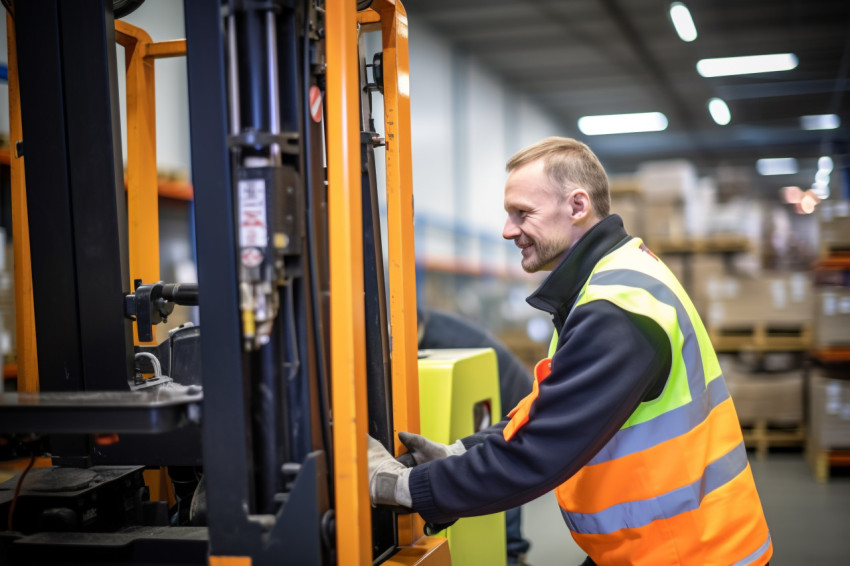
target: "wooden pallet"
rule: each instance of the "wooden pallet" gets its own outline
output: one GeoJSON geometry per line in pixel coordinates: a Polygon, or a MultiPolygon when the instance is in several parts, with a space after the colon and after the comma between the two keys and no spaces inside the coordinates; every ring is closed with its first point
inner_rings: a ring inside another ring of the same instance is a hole
{"type": "Polygon", "coordinates": [[[805,426],[801,424],[795,425],[772,425],[764,418],[751,423],[742,423],[742,429],[745,445],[749,448],[754,448],[758,460],[766,457],[771,447],[804,447],[806,443],[806,435],[805,426]]]}
{"type": "Polygon", "coordinates": [[[811,325],[798,323],[767,322],[754,322],[712,327],[707,331],[716,351],[721,352],[755,351],[759,352],[780,351],[808,351],[811,345],[812,337],[811,325]]]}
{"type": "Polygon", "coordinates": [[[816,481],[823,484],[829,480],[830,472],[832,467],[846,467],[850,466],[850,449],[833,449],[823,448],[815,445],[810,440],[807,447],[807,459],[812,467],[813,473],[816,481]]]}

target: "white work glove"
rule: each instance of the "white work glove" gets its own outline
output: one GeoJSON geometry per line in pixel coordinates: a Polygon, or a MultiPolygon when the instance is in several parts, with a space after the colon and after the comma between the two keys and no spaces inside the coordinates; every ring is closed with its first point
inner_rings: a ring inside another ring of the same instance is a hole
{"type": "Polygon", "coordinates": [[[373,506],[380,505],[402,506],[408,508],[412,508],[412,500],[409,487],[409,477],[411,470],[396,460],[385,448],[381,443],[372,437],[368,435],[368,465],[370,498],[373,506]]]}
{"type": "Polygon", "coordinates": [[[406,465],[412,466],[454,455],[461,455],[467,451],[460,439],[450,445],[434,442],[421,435],[405,432],[399,432],[398,435],[401,442],[409,451],[409,455],[414,460],[415,464],[410,462],[406,455],[399,456],[399,460],[406,465]]]}

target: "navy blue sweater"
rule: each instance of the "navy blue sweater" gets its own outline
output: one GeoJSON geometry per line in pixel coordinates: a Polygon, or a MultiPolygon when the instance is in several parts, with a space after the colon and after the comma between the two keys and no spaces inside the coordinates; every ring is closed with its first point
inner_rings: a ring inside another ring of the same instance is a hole
{"type": "Polygon", "coordinates": [[[505,510],[527,503],[560,485],[587,463],[615,434],[642,401],[656,398],[663,389],[671,364],[671,348],[667,336],[658,324],[651,319],[630,313],[606,301],[595,301],[581,306],[566,320],[585,282],[600,259],[629,240],[619,216],[610,215],[590,229],[569,251],[564,259],[527,300],[533,306],[551,314],[555,328],[559,329],[559,343],[551,364],[551,374],[540,384],[538,397],[533,404],[529,420],[510,441],[505,441],[501,432],[507,420],[465,439],[466,453],[416,466],[410,474],[410,487],[414,510],[430,523],[447,523],[461,517],[482,515],[505,510]]]}

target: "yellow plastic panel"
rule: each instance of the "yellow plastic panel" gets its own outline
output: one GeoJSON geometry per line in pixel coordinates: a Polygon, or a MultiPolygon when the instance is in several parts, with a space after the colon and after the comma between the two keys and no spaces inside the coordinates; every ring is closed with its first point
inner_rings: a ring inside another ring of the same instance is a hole
{"type": "MultiPolygon", "coordinates": [[[[475,432],[475,404],[489,400],[492,418],[498,419],[501,414],[497,358],[493,349],[450,349],[446,350],[424,350],[419,361],[419,381],[421,434],[434,441],[449,444],[475,432]]],[[[462,519],[438,535],[448,538],[453,566],[502,565],[506,564],[506,540],[504,512],[491,515],[462,519]]]]}

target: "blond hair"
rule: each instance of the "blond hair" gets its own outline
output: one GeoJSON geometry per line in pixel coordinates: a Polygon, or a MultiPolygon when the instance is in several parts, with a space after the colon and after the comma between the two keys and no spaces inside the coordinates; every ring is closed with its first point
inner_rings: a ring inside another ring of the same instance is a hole
{"type": "Polygon", "coordinates": [[[560,196],[565,198],[572,189],[583,188],[588,192],[593,209],[600,218],[606,217],[610,211],[610,196],[607,174],[597,157],[587,145],[574,139],[559,137],[548,137],[519,151],[509,159],[505,169],[509,173],[527,164],[540,159],[544,159],[544,171],[552,183],[561,190],[560,196]]]}

